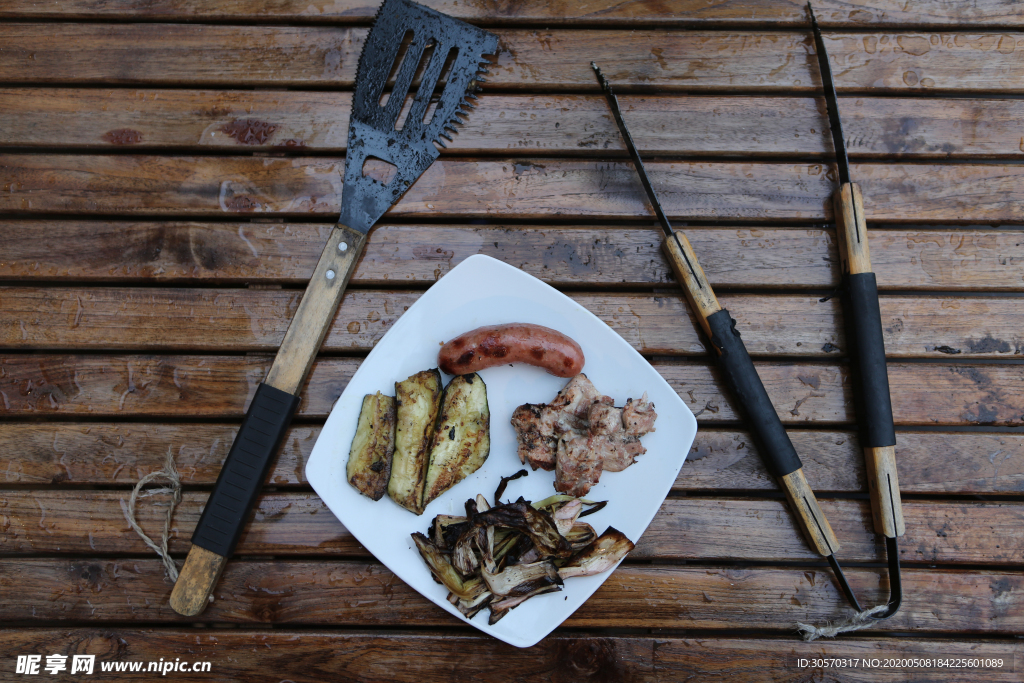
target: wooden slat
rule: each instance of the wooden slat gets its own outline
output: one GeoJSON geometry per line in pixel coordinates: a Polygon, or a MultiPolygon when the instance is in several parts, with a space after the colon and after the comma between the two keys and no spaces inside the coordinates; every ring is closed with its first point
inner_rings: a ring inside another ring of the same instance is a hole
{"type": "MultiPolygon", "coordinates": [[[[632,559],[744,561],[765,562],[815,560],[819,557],[807,544],[783,500],[720,498],[667,499],[631,555],[632,559]]],[[[121,509],[129,497],[129,491],[11,491],[6,494],[0,521],[0,553],[18,553],[149,554],[149,550],[129,526],[121,509]]],[[[908,501],[903,505],[908,531],[900,540],[902,563],[1017,565],[1024,550],[1024,506],[1013,503],[930,502],[908,501]]],[[[235,554],[242,555],[299,555],[369,556],[315,493],[266,493],[261,497],[235,554]]],[[[885,545],[874,532],[868,502],[821,499],[822,509],[842,544],[841,561],[885,562],[885,545]]],[[[172,521],[170,551],[180,557],[189,551],[189,541],[209,493],[186,491],[172,521]]],[[[143,499],[136,505],[138,522],[158,538],[166,515],[167,496],[143,499]]],[[[613,511],[624,503],[611,500],[608,509],[613,511]]],[[[422,525],[425,530],[430,519],[424,517],[422,525]]],[[[510,472],[519,464],[509,461],[510,472]]],[[[492,490],[483,493],[492,500],[492,490]]]]}
{"type": "MultiPolygon", "coordinates": [[[[0,345],[14,349],[168,351],[207,350],[225,352],[277,350],[302,295],[298,290],[281,291],[208,289],[0,288],[0,345]]],[[[1011,298],[882,297],[880,301],[887,356],[895,358],[914,357],[1004,358],[1020,354],[1024,341],[1019,301],[1011,298]]],[[[823,302],[817,296],[727,295],[718,299],[736,320],[750,354],[819,357],[844,355],[846,344],[840,303],[836,297],[823,302]]],[[[651,355],[707,355],[685,301],[679,296],[571,294],[572,298],[603,320],[640,352],[651,355]]],[[[348,291],[324,342],[323,350],[369,351],[420,296],[416,291],[348,291]]]]}
{"type": "Polygon", "coordinates": [[[917,683],[975,683],[979,678],[992,683],[1017,683],[1024,645],[1012,641],[850,637],[807,643],[792,637],[746,639],[631,636],[621,637],[559,631],[529,649],[516,649],[481,634],[462,633],[430,634],[306,630],[178,629],[137,629],[119,627],[102,629],[82,628],[0,630],[0,645],[8,652],[81,654],[96,653],[96,671],[102,662],[141,662],[145,668],[150,661],[212,662],[209,673],[174,672],[175,680],[218,682],[259,679],[268,672],[297,683],[320,683],[326,680],[357,680],[369,683],[436,683],[450,680],[453,669],[468,680],[574,683],[612,679],[632,683],[694,679],[762,683],[766,671],[785,671],[820,676],[836,683],[904,683],[911,675],[917,683]],[[1002,669],[969,669],[875,668],[859,664],[866,659],[934,660],[938,657],[1003,659],[1002,669]],[[843,668],[799,667],[799,659],[855,659],[859,666],[843,668]],[[457,670],[451,652],[459,652],[457,670]]]}
{"type": "MultiPolygon", "coordinates": [[[[7,280],[70,280],[94,282],[140,281],[185,284],[282,282],[302,285],[308,280],[332,225],[293,224],[66,221],[0,221],[0,277],[7,280]]],[[[662,233],[655,228],[518,226],[514,227],[407,226],[382,224],[374,229],[352,281],[360,285],[430,284],[471,255],[482,253],[498,258],[556,286],[678,286],[660,250],[662,233]]],[[[1024,291],[1024,232],[1005,230],[892,230],[870,230],[874,266],[882,289],[1024,291]]],[[[831,230],[772,228],[703,228],[686,228],[713,287],[831,287],[838,284],[838,259],[831,230]]]]}
{"type": "Polygon", "coordinates": [[[244,91],[207,91],[46,88],[2,88],[0,92],[0,112],[8,123],[0,133],[0,143],[6,146],[85,148],[115,146],[135,149],[158,148],[226,148],[236,151],[243,149],[297,149],[343,151],[346,147],[351,98],[350,92],[244,91]]]}
{"type": "MultiPolygon", "coordinates": [[[[768,561],[770,554],[772,560],[811,560],[821,556],[809,547],[784,501],[719,498],[687,498],[667,500],[631,555],[635,559],[686,559],[768,561]]],[[[1019,504],[904,501],[907,534],[900,538],[900,558],[903,563],[1019,564],[1024,545],[1024,535],[1020,531],[1024,516],[1024,507],[1019,504]]],[[[884,541],[874,532],[869,503],[858,501],[820,499],[820,505],[842,546],[837,556],[840,562],[870,561],[884,562],[886,557],[884,541]]]]}
{"type": "MultiPolygon", "coordinates": [[[[0,423],[0,443],[17,443],[19,448],[0,451],[0,482],[11,484],[133,484],[147,474],[162,469],[167,448],[171,448],[183,483],[209,486],[215,481],[238,428],[224,424],[0,423]]],[[[1013,493],[1024,490],[1024,436],[1015,433],[898,432],[897,459],[903,493],[1013,493]],[[935,467],[936,453],[942,453],[942,467],[935,467]]],[[[673,487],[675,491],[742,490],[779,490],[774,479],[768,475],[747,432],[701,429],[673,487]]],[[[866,491],[863,456],[855,435],[847,432],[799,429],[788,432],[804,462],[806,477],[815,491],[866,491]]],[[[305,484],[304,467],[320,432],[320,426],[291,426],[267,481],[271,485],[305,484]]]]}
{"type": "MultiPolygon", "coordinates": [[[[0,481],[19,484],[87,484],[132,483],[163,466],[162,450],[172,447],[182,480],[187,484],[213,484],[237,429],[227,425],[120,425],[115,423],[79,424],[7,424],[0,424],[0,442],[21,444],[16,452],[0,453],[0,481]]],[[[1013,435],[901,432],[899,436],[899,464],[904,492],[1007,492],[1019,490],[1024,480],[1024,440],[1013,435]],[[946,453],[946,465],[941,471],[933,467],[932,455],[940,446],[946,453]]],[[[700,430],[685,466],[674,485],[674,490],[743,489],[776,489],[776,485],[764,469],[747,434],[733,430],[712,431],[700,430]]],[[[865,491],[862,457],[854,435],[844,432],[798,430],[789,435],[809,465],[805,473],[816,491],[865,491]]],[[[320,431],[319,427],[291,427],[268,481],[274,484],[291,485],[305,483],[304,465],[320,431]]]]}
{"type": "MultiPolygon", "coordinates": [[[[6,124],[0,132],[0,145],[45,148],[101,149],[109,146],[186,151],[288,150],[344,153],[352,95],[346,92],[145,90],[123,89],[5,88],[0,89],[0,113],[6,124]]],[[[832,148],[822,101],[806,98],[724,96],[623,96],[619,104],[638,148],[645,154],[801,155],[831,158],[832,148]]],[[[1013,99],[958,100],[845,97],[840,103],[849,154],[924,158],[1020,157],[1018,121],[1024,118],[1024,103],[1013,99]]],[[[482,95],[478,106],[443,154],[558,154],[608,157],[626,150],[603,97],[588,95],[482,95]]]]}
{"type": "MultiPolygon", "coordinates": [[[[182,356],[18,354],[0,358],[0,400],[7,416],[119,416],[239,418],[270,363],[268,357],[182,356]]],[[[890,363],[888,370],[895,420],[898,425],[952,425],[983,424],[1009,426],[1024,424],[1024,365],[966,365],[890,363]]],[[[853,415],[845,368],[833,365],[760,362],[757,369],[784,423],[851,422],[853,415]]],[[[739,419],[731,402],[722,394],[716,372],[703,364],[659,362],[653,364],[702,422],[715,422],[739,419]]],[[[359,364],[355,358],[318,359],[302,392],[298,414],[307,417],[325,417],[359,364]]]]}
{"type": "MultiPolygon", "coordinates": [[[[0,553],[52,553],[56,552],[142,554],[150,552],[129,525],[124,514],[130,491],[83,491],[56,493],[37,491],[7,491],[0,519],[0,553]]],[[[236,553],[240,555],[296,554],[369,557],[367,553],[315,493],[267,493],[259,499],[236,553]]],[[[181,503],[176,509],[170,533],[170,551],[180,559],[188,552],[192,533],[210,492],[185,492],[181,503]]],[[[159,540],[170,497],[160,495],[138,500],[136,508],[138,523],[153,536],[159,540]]]]}
{"type": "MultiPolygon", "coordinates": [[[[0,42],[5,45],[0,80],[8,84],[81,83],[112,85],[149,85],[241,87],[352,86],[366,28],[294,26],[244,26],[169,24],[97,24],[17,23],[0,26],[0,42]]],[[[744,89],[772,92],[810,92],[820,85],[807,31],[663,31],[641,30],[500,30],[497,61],[487,80],[489,87],[599,90],[589,63],[597,56],[608,78],[615,84],[690,91],[744,89]]],[[[868,92],[925,92],[936,90],[970,93],[1020,93],[1024,87],[1024,65],[1017,44],[1024,36],[1018,33],[907,33],[828,33],[825,39],[838,89],[868,92]]]]}
{"type": "MultiPolygon", "coordinates": [[[[133,483],[149,473],[162,469],[167,449],[172,449],[181,480],[186,484],[213,484],[237,432],[237,426],[218,424],[171,425],[163,424],[130,424],[110,422],[80,424],[0,423],[0,442],[21,444],[20,448],[0,450],[0,482],[21,484],[68,483],[133,483]]],[[[292,425],[286,435],[267,481],[269,485],[305,483],[304,468],[320,430],[319,426],[292,425]]]]}
{"type": "MultiPolygon", "coordinates": [[[[0,154],[0,212],[187,216],[220,216],[243,213],[309,218],[314,214],[339,214],[343,160],[324,158],[191,157],[46,155],[0,154]]],[[[541,218],[570,214],[585,218],[649,217],[651,213],[631,163],[546,159],[514,161],[439,161],[434,163],[388,213],[393,216],[444,216],[541,218]]],[[[646,165],[666,212],[674,216],[722,219],[788,219],[821,220],[832,216],[829,199],[836,186],[823,164],[653,162],[646,165]]],[[[867,219],[877,221],[950,222],[1020,220],[1024,213],[1023,170],[1013,165],[979,165],[875,164],[855,164],[853,174],[863,189],[867,219]]]]}
{"type": "MultiPolygon", "coordinates": [[[[793,632],[795,621],[819,623],[849,615],[849,610],[828,569],[729,569],[713,567],[622,567],[564,624],[571,628],[753,628],[793,632]],[[623,609],[623,604],[644,608],[623,609]]],[[[461,623],[423,598],[375,562],[329,561],[229,562],[203,618],[205,622],[375,626],[453,626],[461,623]]],[[[0,583],[7,595],[0,607],[2,620],[86,620],[95,625],[112,622],[188,623],[167,606],[171,585],[159,560],[72,560],[28,559],[7,561],[0,565],[0,583]]],[[[1024,628],[1024,577],[1018,572],[963,572],[907,568],[902,575],[905,598],[901,611],[890,620],[879,622],[866,632],[922,630],[927,632],[1013,634],[1024,628]]],[[[889,594],[884,571],[849,568],[845,573],[854,591],[866,604],[875,604],[889,594]]]]}
{"type": "MultiPolygon", "coordinates": [[[[313,214],[339,214],[343,159],[295,159],[126,156],[66,156],[13,154],[0,156],[0,211],[146,214],[210,216],[242,212],[311,218],[313,214]]],[[[442,160],[434,163],[388,213],[394,215],[515,216],[525,218],[573,213],[594,218],[650,214],[634,169],[628,164],[591,161],[519,162],[442,160]]],[[[825,217],[825,201],[833,189],[821,165],[811,165],[818,175],[808,175],[808,165],[691,164],[647,165],[660,189],[685,181],[690,190],[686,193],[666,192],[661,196],[667,212],[675,214],[692,210],[706,215],[819,219],[825,217]]]]}
{"type": "MultiPolygon", "coordinates": [[[[897,435],[897,460],[901,491],[915,493],[971,493],[1018,492],[1024,490],[1024,436],[1004,433],[971,433],[913,432],[899,431],[897,435]],[[936,467],[936,454],[941,454],[941,466],[936,467]]],[[[724,489],[777,489],[776,481],[766,472],[748,433],[728,431],[710,431],[702,428],[698,433],[692,449],[675,485],[676,489],[691,490],[724,489]]],[[[791,430],[789,434],[804,464],[804,474],[815,491],[853,490],[866,491],[863,454],[855,435],[839,432],[791,430]]],[[[152,470],[161,468],[154,456],[152,470]]]]}
{"type": "MultiPolygon", "coordinates": [[[[547,26],[583,24],[619,27],[641,25],[747,25],[752,24],[807,25],[807,15],[802,3],[765,0],[716,0],[712,2],[689,0],[619,2],[612,0],[583,3],[530,0],[513,4],[469,3],[456,0],[425,0],[424,5],[453,16],[485,25],[507,25],[541,23],[547,26]]],[[[371,22],[379,4],[368,0],[339,0],[328,4],[312,5],[304,0],[237,0],[210,3],[193,0],[169,0],[157,3],[140,0],[77,0],[61,3],[60,8],[33,0],[9,0],[0,10],[0,17],[42,19],[119,19],[179,21],[186,20],[309,22],[371,22]]],[[[1024,25],[1021,15],[1007,0],[979,0],[969,3],[950,3],[939,0],[924,0],[909,4],[895,0],[820,0],[814,4],[819,23],[825,26],[932,26],[965,25],[996,28],[1024,25]]]]}
{"type": "Polygon", "coordinates": [[[0,69],[0,80],[9,83],[56,83],[65,82],[182,85],[222,84],[228,88],[260,85],[277,87],[325,84],[344,86],[352,84],[366,29],[298,27],[246,27],[175,24],[21,24],[0,25],[0,41],[5,45],[3,65],[0,69]]]}

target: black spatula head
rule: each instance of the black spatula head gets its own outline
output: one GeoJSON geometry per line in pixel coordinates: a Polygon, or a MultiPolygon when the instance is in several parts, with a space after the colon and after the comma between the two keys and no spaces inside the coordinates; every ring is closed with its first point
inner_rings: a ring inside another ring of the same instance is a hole
{"type": "Polygon", "coordinates": [[[440,154],[437,146],[460,121],[459,115],[465,116],[484,65],[486,56],[497,51],[497,36],[407,0],[384,0],[365,43],[358,67],[350,122],[340,223],[365,233],[390,208],[440,154]],[[383,180],[364,174],[364,165],[371,167],[376,163],[392,172],[383,180]],[[386,92],[390,77],[394,85],[386,92]]]}

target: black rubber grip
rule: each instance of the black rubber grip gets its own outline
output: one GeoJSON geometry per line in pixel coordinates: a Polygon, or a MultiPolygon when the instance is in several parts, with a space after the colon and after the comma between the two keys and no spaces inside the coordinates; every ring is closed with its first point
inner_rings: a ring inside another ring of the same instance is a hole
{"type": "Polygon", "coordinates": [[[853,366],[853,387],[862,447],[875,447],[892,446],[896,443],[887,373],[882,329],[875,273],[846,275],[843,290],[844,314],[846,321],[846,334],[848,350],[853,366]]]}
{"type": "Polygon", "coordinates": [[[228,558],[233,552],[269,471],[274,456],[283,438],[298,405],[299,398],[269,385],[260,383],[191,539],[191,543],[228,558]]]}
{"type": "Polygon", "coordinates": [[[801,468],[802,464],[765,389],[735,326],[735,320],[723,309],[706,318],[712,334],[711,343],[721,351],[718,360],[726,385],[739,404],[760,454],[768,470],[773,476],[780,477],[791,473],[801,468]]]}

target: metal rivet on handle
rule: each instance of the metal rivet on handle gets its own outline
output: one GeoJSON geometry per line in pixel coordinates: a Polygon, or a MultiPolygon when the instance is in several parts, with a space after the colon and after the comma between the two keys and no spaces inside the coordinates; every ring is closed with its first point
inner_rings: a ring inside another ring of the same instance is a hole
{"type": "Polygon", "coordinates": [[[338,246],[339,251],[343,252],[347,251],[348,247],[348,246],[346,242],[341,242],[338,246]]]}
{"type": "Polygon", "coordinates": [[[329,280],[333,280],[335,276],[335,271],[329,269],[326,273],[326,278],[329,280]]]}

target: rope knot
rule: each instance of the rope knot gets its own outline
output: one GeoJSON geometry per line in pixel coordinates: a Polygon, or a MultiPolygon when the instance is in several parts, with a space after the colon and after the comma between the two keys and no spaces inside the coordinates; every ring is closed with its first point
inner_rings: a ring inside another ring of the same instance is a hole
{"type": "Polygon", "coordinates": [[[859,630],[870,626],[874,623],[872,617],[883,612],[888,608],[888,604],[883,603],[870,609],[858,612],[845,620],[835,624],[827,624],[823,627],[797,622],[797,626],[804,640],[809,642],[822,637],[832,638],[841,633],[859,630]]]}

